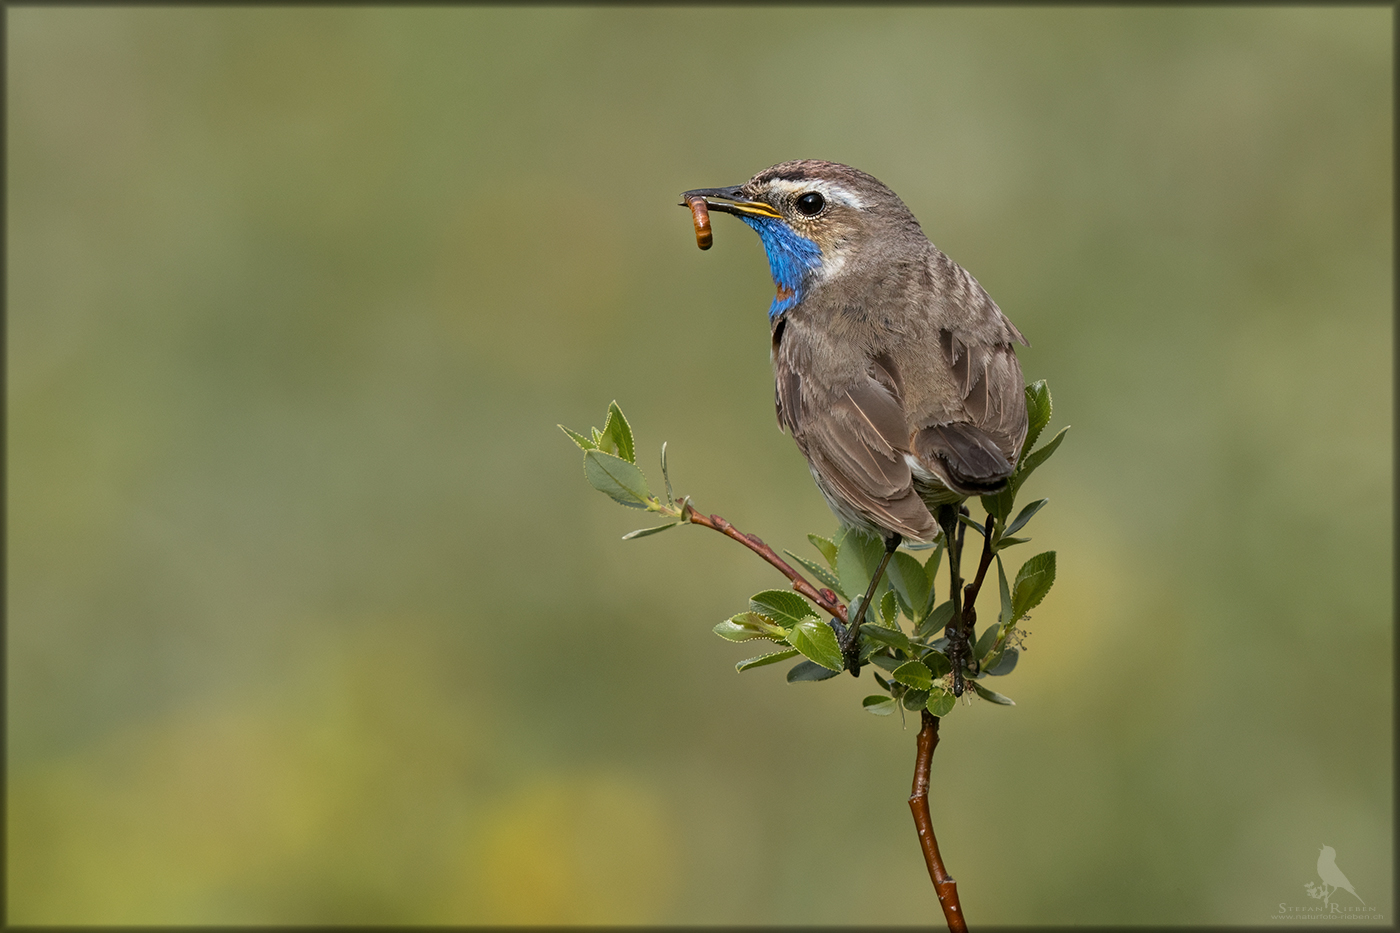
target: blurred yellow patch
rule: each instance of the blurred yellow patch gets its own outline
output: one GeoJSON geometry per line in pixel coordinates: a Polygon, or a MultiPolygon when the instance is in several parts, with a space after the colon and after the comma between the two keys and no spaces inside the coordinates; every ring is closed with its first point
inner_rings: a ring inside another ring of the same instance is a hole
{"type": "Polygon", "coordinates": [[[540,781],[508,798],[489,816],[478,839],[465,855],[463,868],[479,895],[470,916],[454,917],[457,922],[544,924],[587,923],[619,924],[660,922],[674,886],[673,835],[660,796],[642,785],[614,776],[600,775],[540,781]]]}

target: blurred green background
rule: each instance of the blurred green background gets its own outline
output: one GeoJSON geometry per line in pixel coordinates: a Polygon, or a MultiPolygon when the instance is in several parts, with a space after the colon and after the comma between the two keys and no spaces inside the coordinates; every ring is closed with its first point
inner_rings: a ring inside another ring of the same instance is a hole
{"type": "Polygon", "coordinates": [[[903,196],[936,243],[975,274],[1035,345],[1019,354],[1028,379],[1048,378],[1068,441],[1024,495],[1050,497],[1030,550],[1059,550],[1059,582],[1034,619],[1021,668],[997,685],[1020,705],[971,704],[948,717],[934,765],[934,824],[973,923],[1267,923],[1281,903],[1302,907],[1324,843],[1368,904],[1392,920],[1392,11],[1387,8],[969,9],[180,9],[11,8],[7,13],[8,919],[20,923],[381,922],[940,923],[907,808],[915,730],[861,712],[870,681],[785,685],[780,667],[735,675],[743,651],[709,629],[779,577],[748,553],[702,528],[622,543],[639,519],[590,489],[557,422],[586,430],[616,397],[631,417],[648,472],[664,439],[679,491],[773,543],[810,553],[802,535],[836,528],[793,444],[774,425],[766,314],[772,287],[756,237],[718,215],[713,251],[698,253],[678,191],[738,183],[775,161],[816,156],[867,169],[903,196]]]}

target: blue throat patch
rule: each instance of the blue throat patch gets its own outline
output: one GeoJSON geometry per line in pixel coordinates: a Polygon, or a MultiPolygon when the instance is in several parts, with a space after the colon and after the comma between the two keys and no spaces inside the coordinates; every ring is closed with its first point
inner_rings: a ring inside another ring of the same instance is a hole
{"type": "Polygon", "coordinates": [[[797,234],[783,221],[773,218],[740,215],[739,219],[756,231],[761,238],[770,264],[770,271],[778,292],[770,308],[769,317],[773,318],[801,302],[806,276],[821,264],[821,249],[815,242],[797,234]]]}

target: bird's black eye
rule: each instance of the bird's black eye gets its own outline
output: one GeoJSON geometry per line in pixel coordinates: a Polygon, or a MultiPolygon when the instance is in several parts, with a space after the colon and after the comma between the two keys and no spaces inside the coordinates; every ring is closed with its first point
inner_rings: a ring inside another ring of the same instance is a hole
{"type": "Polygon", "coordinates": [[[797,198],[795,203],[798,211],[807,216],[814,216],[821,212],[826,203],[824,198],[819,192],[808,192],[797,198]]]}

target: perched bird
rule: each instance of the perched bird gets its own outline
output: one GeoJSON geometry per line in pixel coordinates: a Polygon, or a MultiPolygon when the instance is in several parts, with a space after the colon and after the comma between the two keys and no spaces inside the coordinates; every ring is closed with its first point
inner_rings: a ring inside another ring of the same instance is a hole
{"type": "MultiPolygon", "coordinates": [[[[937,508],[1001,490],[1013,471],[1028,428],[1024,381],[1012,344],[1028,342],[972,276],[933,245],[901,198],[873,176],[839,163],[800,159],[768,167],[740,186],[685,191],[687,203],[702,199],[708,210],[733,214],[758,233],[766,250],[777,293],[769,312],[778,422],[796,441],[823,496],[844,525],[879,535],[886,543],[886,560],[904,538],[926,543],[956,524],[955,512],[937,508]]],[[[885,567],[883,562],[866,595],[867,604],[885,567]]]]}
{"type": "Polygon", "coordinates": [[[1317,871],[1321,880],[1335,889],[1345,889],[1355,897],[1365,906],[1365,902],[1356,893],[1352,885],[1336,864],[1336,853],[1334,848],[1325,845],[1320,849],[1320,853],[1317,863],[1317,871]]]}

